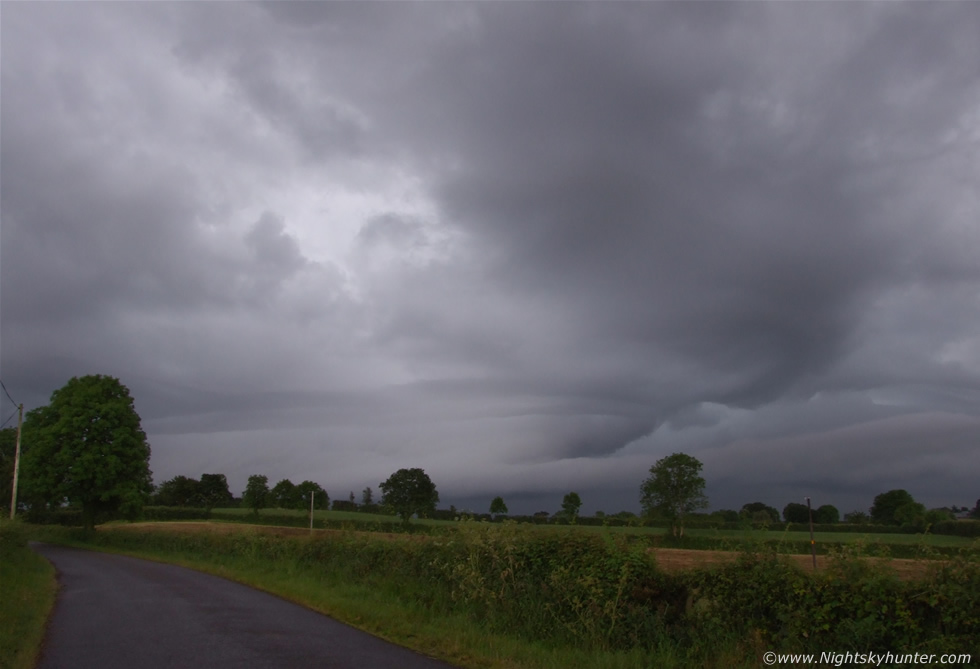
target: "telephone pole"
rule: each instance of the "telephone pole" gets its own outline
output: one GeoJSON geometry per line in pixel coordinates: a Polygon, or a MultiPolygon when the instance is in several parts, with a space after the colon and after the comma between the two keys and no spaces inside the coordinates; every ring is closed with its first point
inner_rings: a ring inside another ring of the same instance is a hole
{"type": "Polygon", "coordinates": [[[16,513],[18,481],[19,477],[19,464],[21,448],[21,435],[23,412],[23,404],[18,404],[18,421],[15,450],[14,471],[12,487],[10,514],[10,518],[13,519],[16,513]]]}

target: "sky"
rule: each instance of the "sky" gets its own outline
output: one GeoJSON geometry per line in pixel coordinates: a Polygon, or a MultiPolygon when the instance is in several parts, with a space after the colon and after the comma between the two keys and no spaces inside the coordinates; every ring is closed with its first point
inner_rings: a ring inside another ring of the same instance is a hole
{"type": "Polygon", "coordinates": [[[678,451],[700,459],[712,509],[805,501],[865,512],[879,493],[902,487],[927,506],[973,505],[980,496],[980,35],[980,5],[973,3],[402,2],[398,3],[3,3],[0,14],[0,376],[14,400],[34,409],[73,376],[106,373],[129,387],[151,446],[154,480],[223,472],[238,495],[251,474],[320,482],[335,499],[377,485],[399,468],[422,467],[437,485],[443,505],[483,512],[501,494],[513,513],[557,512],[565,492],[580,493],[583,513],[639,511],[639,487],[656,461],[678,451]]]}

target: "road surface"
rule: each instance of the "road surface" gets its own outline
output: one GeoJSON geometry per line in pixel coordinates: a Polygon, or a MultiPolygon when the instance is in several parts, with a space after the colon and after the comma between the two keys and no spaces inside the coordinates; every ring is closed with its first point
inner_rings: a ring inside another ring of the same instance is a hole
{"type": "Polygon", "coordinates": [[[252,668],[395,669],[452,669],[449,665],[384,641],[318,613],[260,591],[224,579],[176,566],[109,554],[45,544],[32,544],[32,548],[50,561],[58,571],[60,588],[41,654],[39,669],[130,669],[252,668]]]}

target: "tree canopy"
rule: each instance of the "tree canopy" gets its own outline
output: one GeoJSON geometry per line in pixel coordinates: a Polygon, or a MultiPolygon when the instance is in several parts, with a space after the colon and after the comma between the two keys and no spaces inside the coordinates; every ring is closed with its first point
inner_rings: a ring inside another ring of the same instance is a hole
{"type": "Polygon", "coordinates": [[[389,507],[407,523],[414,513],[421,517],[433,512],[440,499],[435,485],[422,469],[413,468],[411,469],[400,469],[389,477],[386,481],[379,485],[382,492],[382,504],[389,507]]]}
{"type": "Polygon", "coordinates": [[[296,485],[296,491],[300,500],[300,508],[308,509],[311,492],[314,496],[314,508],[319,509],[327,509],[329,505],[329,496],[325,490],[317,483],[306,480],[296,485]]]}
{"type": "Polygon", "coordinates": [[[150,448],[128,389],[116,378],[98,374],[74,378],[52,394],[50,404],[33,410],[27,414],[23,429],[23,472],[25,493],[32,502],[56,506],[66,501],[81,506],[84,526],[91,531],[98,516],[120,514],[132,517],[139,513],[152,490],[151,472],[149,468],[150,448]]]}
{"type": "Polygon", "coordinates": [[[810,518],[809,514],[809,510],[806,504],[795,502],[791,502],[786,505],[783,510],[783,519],[789,523],[808,523],[810,518]]]}
{"type": "Polygon", "coordinates": [[[582,504],[581,499],[577,492],[570,492],[564,496],[561,507],[562,509],[562,515],[566,517],[570,522],[574,522],[578,515],[582,504]]]}
{"type": "Polygon", "coordinates": [[[705,480],[699,475],[703,464],[692,456],[681,453],[675,453],[657,461],[650,469],[650,476],[641,485],[640,502],[645,514],[650,515],[661,514],[671,521],[671,532],[675,535],[683,535],[683,519],[685,515],[708,506],[708,500],[704,494],[705,480]]]}
{"type": "Polygon", "coordinates": [[[252,475],[248,479],[245,491],[242,496],[242,502],[245,507],[252,509],[253,513],[258,514],[259,510],[268,506],[271,496],[268,484],[268,480],[267,476],[261,475],[252,475]]]}
{"type": "Polygon", "coordinates": [[[204,506],[201,494],[201,483],[197,480],[183,475],[179,475],[160,484],[154,496],[154,503],[165,506],[190,507],[204,506]]]}
{"type": "Polygon", "coordinates": [[[924,514],[926,508],[916,502],[910,493],[903,489],[894,489],[876,496],[870,511],[871,520],[876,524],[895,525],[910,524],[914,521],[916,516],[924,514]]]}
{"type": "Polygon", "coordinates": [[[201,475],[199,487],[201,500],[208,513],[215,507],[231,503],[233,496],[229,489],[227,480],[225,474],[208,474],[206,473],[201,475]]]}
{"type": "Polygon", "coordinates": [[[502,497],[497,495],[491,502],[489,510],[490,513],[495,515],[498,514],[508,514],[508,509],[502,497]]]}

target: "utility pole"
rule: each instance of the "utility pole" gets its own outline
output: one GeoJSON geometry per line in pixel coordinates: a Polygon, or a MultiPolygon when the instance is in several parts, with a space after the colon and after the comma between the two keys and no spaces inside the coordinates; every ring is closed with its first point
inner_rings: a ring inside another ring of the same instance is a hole
{"type": "Polygon", "coordinates": [[[23,404],[19,404],[18,409],[18,421],[15,450],[14,473],[12,487],[10,514],[11,519],[15,518],[17,503],[17,496],[19,473],[19,464],[21,448],[21,436],[23,412],[23,404]]]}
{"type": "Polygon", "coordinates": [[[809,519],[809,526],[811,542],[811,548],[814,572],[817,568],[817,564],[815,546],[813,524],[813,517],[810,497],[806,497],[809,519]]]}

